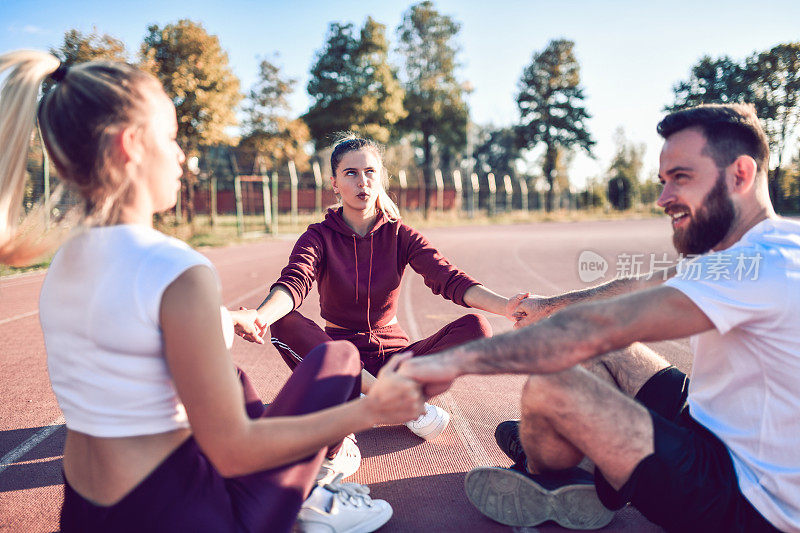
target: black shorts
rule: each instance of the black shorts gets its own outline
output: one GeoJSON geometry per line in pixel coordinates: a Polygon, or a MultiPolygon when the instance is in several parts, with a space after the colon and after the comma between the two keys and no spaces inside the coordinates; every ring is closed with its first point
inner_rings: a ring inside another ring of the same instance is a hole
{"type": "Polygon", "coordinates": [[[654,429],[654,453],[646,457],[636,466],[628,482],[617,492],[605,479],[599,469],[595,469],[595,478],[598,496],[607,507],[614,509],[630,502],[648,519],[670,531],[725,532],[745,532],[778,531],[759,514],[741,493],[730,454],[722,441],[691,417],[687,403],[688,378],[672,365],[657,373],[638,392],[635,399],[646,407],[650,413],[654,429]]]}

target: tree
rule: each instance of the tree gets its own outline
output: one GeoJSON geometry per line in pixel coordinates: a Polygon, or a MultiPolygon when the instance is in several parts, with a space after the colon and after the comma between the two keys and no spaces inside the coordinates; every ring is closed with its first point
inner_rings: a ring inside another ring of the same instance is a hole
{"type": "Polygon", "coordinates": [[[387,143],[394,132],[396,124],[408,115],[403,105],[404,92],[397,78],[397,70],[388,63],[389,44],[386,35],[386,26],[368,17],[360,36],[359,46],[356,53],[356,61],[359,88],[356,109],[358,120],[354,125],[354,130],[380,142],[387,143]]]}
{"type": "Polygon", "coordinates": [[[478,142],[473,150],[473,156],[476,161],[476,168],[484,172],[492,172],[499,176],[515,173],[515,164],[520,155],[516,140],[516,135],[513,128],[481,128],[478,134],[478,142]]]}
{"type": "Polygon", "coordinates": [[[249,93],[244,110],[246,116],[243,124],[244,134],[238,145],[239,163],[243,168],[252,168],[254,173],[264,170],[272,170],[285,166],[291,159],[301,171],[308,167],[308,156],[304,148],[310,138],[308,126],[300,119],[290,119],[289,114],[291,109],[288,98],[293,92],[297,80],[282,77],[279,67],[265,58],[259,65],[259,78],[249,93]]]}
{"type": "Polygon", "coordinates": [[[318,52],[307,88],[313,103],[304,118],[318,147],[329,144],[333,133],[351,130],[383,143],[388,142],[397,122],[406,115],[403,105],[403,92],[397,79],[395,69],[388,63],[388,42],[385,36],[385,26],[369,17],[357,38],[354,34],[353,24],[330,23],[325,47],[318,52]]]}
{"type": "Polygon", "coordinates": [[[770,193],[777,207],[781,207],[784,187],[782,172],[784,154],[800,120],[800,43],[778,44],[770,50],[753,54],[740,63],[725,57],[716,60],[706,56],[692,68],[690,79],[674,85],[675,101],[667,110],[676,110],[705,103],[750,102],[754,104],[767,136],[773,153],[777,156],[777,166],[770,174],[770,193]]]}
{"type": "Polygon", "coordinates": [[[543,51],[534,54],[530,65],[526,67],[520,81],[517,102],[520,113],[520,122],[516,129],[520,146],[528,149],[542,142],[545,148],[543,174],[550,186],[546,198],[546,208],[549,212],[553,207],[553,188],[559,148],[570,150],[574,147],[580,147],[590,154],[595,142],[587,129],[586,120],[591,117],[583,105],[584,95],[580,83],[580,68],[573,51],[574,42],[566,40],[552,40],[543,51]]]}
{"type": "Polygon", "coordinates": [[[644,156],[646,148],[643,143],[637,145],[628,141],[625,136],[624,131],[620,126],[615,133],[615,141],[617,145],[617,151],[608,169],[608,200],[615,209],[624,210],[633,207],[639,190],[641,171],[643,167],[644,156]]]}
{"type": "MultiPolygon", "coordinates": [[[[409,115],[400,123],[403,130],[414,134],[423,151],[423,171],[426,188],[430,190],[433,178],[432,162],[434,149],[443,152],[462,149],[466,144],[469,113],[464,97],[467,88],[456,79],[455,72],[458,65],[456,58],[459,48],[453,41],[461,26],[448,16],[440,14],[434,7],[432,2],[426,0],[409,8],[397,30],[399,41],[398,51],[404,59],[403,82],[406,90],[404,104],[409,115]]],[[[429,202],[426,194],[424,205],[426,217],[429,211],[429,202]]]]}
{"type": "Polygon", "coordinates": [[[673,86],[674,100],[673,104],[664,108],[668,111],[675,111],[699,105],[705,103],[726,103],[751,102],[753,98],[752,87],[752,71],[746,66],[739,63],[727,56],[716,59],[704,55],[697,64],[692,67],[689,79],[678,83],[673,86]]]}
{"type": "Polygon", "coordinates": [[[770,193],[778,208],[783,207],[784,194],[783,159],[789,140],[793,138],[797,126],[800,121],[800,43],[778,44],[768,51],[755,55],[748,59],[747,64],[754,77],[753,91],[756,108],[770,142],[773,153],[777,156],[777,164],[770,177],[770,193]]]}
{"type": "MultiPolygon", "coordinates": [[[[202,147],[222,143],[226,144],[230,141],[225,129],[237,123],[235,109],[241,98],[239,91],[239,81],[229,67],[227,54],[223,51],[217,37],[208,34],[201,24],[184,19],[161,28],[157,25],[150,26],[141,48],[142,66],[158,78],[176,107],[178,122],[178,141],[188,156],[199,155],[202,147]]],[[[184,172],[184,182],[188,190],[187,212],[189,221],[193,219],[196,177],[190,173],[184,172]]]]}
{"type": "Polygon", "coordinates": [[[107,34],[99,34],[95,27],[90,34],[86,34],[76,29],[71,29],[65,32],[63,42],[59,48],[51,49],[51,52],[63,62],[70,65],[95,60],[127,61],[127,52],[123,42],[107,34]]]}
{"type": "MultiPolygon", "coordinates": [[[[99,34],[95,27],[88,35],[76,29],[71,29],[65,32],[62,44],[57,48],[51,48],[50,52],[65,64],[70,65],[96,60],[102,60],[128,62],[128,56],[126,48],[122,41],[107,34],[99,34]]],[[[48,79],[44,85],[44,91],[48,90],[53,82],[48,79]]]]}

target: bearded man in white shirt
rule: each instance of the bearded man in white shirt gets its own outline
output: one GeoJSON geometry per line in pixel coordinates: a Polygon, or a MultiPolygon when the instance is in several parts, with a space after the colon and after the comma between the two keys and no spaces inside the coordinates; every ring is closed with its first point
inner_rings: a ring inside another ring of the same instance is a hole
{"type": "Polygon", "coordinates": [[[657,204],[671,217],[676,251],[688,256],[665,283],[658,277],[616,280],[591,289],[521,302],[518,330],[405,362],[401,372],[425,384],[427,396],[442,393],[461,374],[525,373],[530,375],[521,395],[521,420],[501,423],[495,434],[499,445],[516,463],[511,469],[481,467],[466,474],[467,496],[482,513],[501,523],[528,527],[551,519],[570,529],[595,529],[611,521],[614,511],[629,501],[649,519],[671,531],[800,531],[800,248],[800,224],[776,216],[768,195],[769,148],[752,105],[704,105],[670,114],[657,127],[665,141],[660,157],[659,179],[664,187],[657,204]],[[690,337],[694,355],[691,379],[641,343],[690,337]],[[594,476],[575,467],[586,456],[595,464],[594,476]]]}

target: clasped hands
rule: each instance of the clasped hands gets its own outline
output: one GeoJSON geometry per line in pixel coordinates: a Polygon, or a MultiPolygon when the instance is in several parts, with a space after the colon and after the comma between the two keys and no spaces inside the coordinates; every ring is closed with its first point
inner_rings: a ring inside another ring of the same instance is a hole
{"type": "Polygon", "coordinates": [[[552,301],[550,298],[532,295],[531,293],[520,293],[508,299],[504,315],[514,322],[514,328],[517,329],[531,324],[550,315],[554,311],[552,301]]]}

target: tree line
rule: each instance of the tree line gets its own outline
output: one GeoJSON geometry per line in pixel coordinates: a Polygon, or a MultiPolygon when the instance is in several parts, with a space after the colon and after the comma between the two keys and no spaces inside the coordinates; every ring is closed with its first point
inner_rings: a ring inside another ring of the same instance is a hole
{"type": "MultiPolygon", "coordinates": [[[[292,116],[289,100],[298,83],[282,73],[277,55],[261,59],[256,83],[243,94],[218,38],[208,33],[202,24],[189,20],[149,27],[134,59],[120,40],[105,34],[68,30],[60,47],[51,50],[68,64],[100,58],[133,62],[157,76],[176,105],[179,126],[178,139],[188,158],[198,157],[202,165],[227,153],[237,173],[262,174],[285,168],[291,160],[301,172],[310,166],[309,146],[324,167],[325,151],[338,131],[353,131],[387,144],[386,162],[389,169],[419,169],[419,181],[430,191],[436,169],[515,175],[544,189],[546,210],[557,208],[559,194],[570,189],[568,168],[574,153],[580,149],[591,156],[596,143],[588,126],[589,118],[574,42],[557,38],[535,53],[519,78],[516,97],[518,119],[514,125],[499,127],[473,125],[465,99],[472,87],[459,76],[461,50],[457,39],[461,25],[427,0],[408,7],[395,31],[393,48],[385,26],[369,16],[360,28],[350,23],[332,22],[315,57],[306,89],[310,98],[310,108],[300,116],[292,116]],[[533,150],[542,155],[533,168],[525,163],[533,150]],[[240,127],[237,137],[228,135],[234,125],[240,127]],[[401,64],[392,64],[391,51],[401,64]]],[[[788,43],[741,59],[703,57],[691,68],[690,76],[673,87],[674,100],[664,110],[678,109],[702,103],[747,101],[755,104],[773,148],[777,166],[770,174],[770,190],[779,210],[800,211],[800,153],[789,155],[800,116],[800,43],[788,43]]],[[[642,175],[644,145],[629,141],[621,128],[615,136],[617,151],[604,175],[590,179],[575,200],[579,206],[624,209],[653,202],[658,194],[657,182],[642,175]]],[[[188,197],[187,214],[192,217],[192,193],[196,187],[197,172],[184,173],[188,197]]]]}

